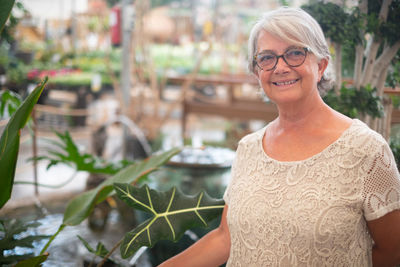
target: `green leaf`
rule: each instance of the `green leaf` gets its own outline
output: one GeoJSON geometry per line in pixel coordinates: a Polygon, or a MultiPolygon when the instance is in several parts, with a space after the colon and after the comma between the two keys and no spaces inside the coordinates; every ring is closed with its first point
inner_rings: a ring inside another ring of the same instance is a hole
{"type": "Polygon", "coordinates": [[[99,256],[103,258],[107,255],[109,251],[105,248],[104,244],[100,242],[97,245],[96,250],[92,248],[88,242],[80,236],[78,234],[78,237],[80,240],[82,242],[89,252],[97,256],[99,256]]]}
{"type": "Polygon", "coordinates": [[[41,255],[31,258],[27,259],[17,263],[15,266],[16,267],[34,267],[41,266],[41,262],[42,263],[47,260],[47,259],[49,255],[48,253],[44,253],[46,254],[41,255]]]}
{"type": "Polygon", "coordinates": [[[0,242],[0,265],[5,264],[9,264],[24,260],[34,256],[32,252],[28,252],[24,254],[17,253],[19,254],[8,255],[6,258],[1,252],[7,250],[13,250],[17,247],[22,248],[33,248],[35,242],[39,242],[50,237],[46,235],[25,235],[30,233],[29,229],[33,228],[37,228],[41,223],[33,221],[26,221],[30,218],[25,218],[24,220],[16,219],[8,219],[0,222],[2,226],[1,231],[2,232],[0,242]]]}
{"type": "Polygon", "coordinates": [[[0,172],[1,176],[0,183],[0,208],[7,202],[11,195],[14,178],[19,147],[20,131],[25,125],[29,117],[32,110],[44,88],[44,87],[47,82],[47,76],[32,92],[24,101],[10,119],[4,130],[0,139],[0,172]]]}
{"type": "Polygon", "coordinates": [[[17,94],[9,90],[2,90],[0,93],[0,118],[4,118],[5,116],[5,111],[7,106],[8,117],[9,116],[11,116],[17,109],[21,104],[22,102],[21,97],[17,94]]]}
{"type": "Polygon", "coordinates": [[[58,164],[63,164],[74,167],[78,171],[86,171],[92,173],[96,173],[107,174],[111,175],[115,174],[122,169],[132,163],[128,161],[124,160],[120,161],[116,163],[110,163],[92,155],[80,152],[78,147],[73,140],[68,131],[66,130],[64,134],[56,131],[55,132],[59,140],[48,140],[48,142],[57,147],[57,151],[55,150],[48,150],[47,153],[49,155],[40,156],[28,160],[33,160],[40,161],[44,160],[49,161],[47,166],[47,170],[54,166],[58,164]],[[62,152],[58,152],[61,148],[62,152]]]}
{"type": "Polygon", "coordinates": [[[0,33],[1,33],[8,18],[10,14],[14,4],[15,0],[1,0],[0,3],[0,33]]]}
{"type": "Polygon", "coordinates": [[[125,258],[132,256],[141,246],[153,247],[158,240],[170,240],[176,242],[181,238],[186,230],[196,227],[208,227],[208,223],[220,215],[224,206],[224,201],[211,198],[204,191],[194,196],[188,196],[181,193],[174,187],[165,192],[159,192],[151,189],[146,185],[139,188],[128,184],[115,183],[114,187],[117,193],[118,197],[125,201],[128,205],[146,212],[153,216],[145,221],[134,229],[126,234],[120,248],[122,257],[125,258]]]}
{"type": "Polygon", "coordinates": [[[104,181],[95,188],[76,197],[69,202],[64,214],[63,224],[68,225],[76,225],[80,223],[89,216],[95,205],[105,200],[109,196],[110,196],[113,190],[112,184],[117,183],[133,183],[143,176],[155,170],[168,161],[171,157],[180,152],[180,148],[175,148],[160,154],[156,155],[149,158],[131,165],[104,181]]]}

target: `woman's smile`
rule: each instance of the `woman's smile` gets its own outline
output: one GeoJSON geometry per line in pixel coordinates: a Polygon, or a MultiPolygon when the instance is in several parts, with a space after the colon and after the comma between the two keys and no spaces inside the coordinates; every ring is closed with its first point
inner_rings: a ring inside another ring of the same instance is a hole
{"type": "Polygon", "coordinates": [[[271,83],[274,84],[276,86],[281,87],[285,87],[290,86],[298,82],[301,79],[297,78],[299,79],[284,80],[276,81],[271,83]]]}

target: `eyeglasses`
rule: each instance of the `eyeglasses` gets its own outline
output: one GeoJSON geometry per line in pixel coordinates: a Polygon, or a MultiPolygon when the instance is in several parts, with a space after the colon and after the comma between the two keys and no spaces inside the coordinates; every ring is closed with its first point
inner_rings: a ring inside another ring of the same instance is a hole
{"type": "Polygon", "coordinates": [[[286,64],[291,67],[297,67],[303,64],[307,55],[307,53],[311,51],[310,49],[305,47],[303,48],[292,47],[287,50],[281,55],[277,55],[271,51],[264,51],[254,56],[254,61],[258,67],[265,71],[269,71],[275,68],[278,62],[279,58],[283,58],[286,64]]]}

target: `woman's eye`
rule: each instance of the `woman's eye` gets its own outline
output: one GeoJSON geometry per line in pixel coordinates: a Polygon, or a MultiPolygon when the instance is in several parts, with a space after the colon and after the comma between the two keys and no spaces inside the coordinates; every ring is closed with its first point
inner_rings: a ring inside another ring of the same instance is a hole
{"type": "Polygon", "coordinates": [[[294,50],[290,50],[286,52],[286,55],[289,56],[304,56],[304,54],[305,54],[303,50],[295,49],[294,50]]]}
{"type": "Polygon", "coordinates": [[[261,55],[259,59],[261,63],[262,62],[269,61],[274,59],[275,56],[271,54],[269,55],[261,55]]]}

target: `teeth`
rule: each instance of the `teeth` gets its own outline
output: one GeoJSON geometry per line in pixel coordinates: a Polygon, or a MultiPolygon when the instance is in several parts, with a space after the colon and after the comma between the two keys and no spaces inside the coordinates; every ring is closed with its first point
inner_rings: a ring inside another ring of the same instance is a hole
{"type": "Polygon", "coordinates": [[[288,85],[292,84],[296,82],[296,80],[291,80],[293,81],[279,82],[278,82],[273,83],[279,86],[282,85],[288,85]]]}

